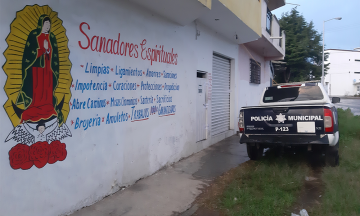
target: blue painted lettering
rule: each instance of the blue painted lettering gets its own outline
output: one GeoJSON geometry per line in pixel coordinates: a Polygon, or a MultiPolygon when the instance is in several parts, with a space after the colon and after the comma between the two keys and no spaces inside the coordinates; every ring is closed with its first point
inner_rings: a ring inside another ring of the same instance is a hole
{"type": "Polygon", "coordinates": [[[162,90],[162,84],[150,84],[149,85],[148,80],[145,84],[142,80],[141,85],[141,90],[162,90]]]}
{"type": "Polygon", "coordinates": [[[113,85],[113,89],[116,90],[136,90],[136,83],[127,83],[127,81],[124,83],[116,83],[116,81],[114,81],[113,85]]]}
{"type": "Polygon", "coordinates": [[[167,85],[165,82],[165,85],[164,90],[168,90],[170,93],[170,91],[174,91],[177,90],[178,91],[180,87],[179,86],[179,85],[172,83],[171,85],[167,85]]]}

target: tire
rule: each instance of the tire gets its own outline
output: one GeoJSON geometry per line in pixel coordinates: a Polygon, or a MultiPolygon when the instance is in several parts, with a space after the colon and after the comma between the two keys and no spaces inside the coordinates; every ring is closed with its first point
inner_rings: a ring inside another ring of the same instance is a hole
{"type": "Polygon", "coordinates": [[[328,166],[335,167],[339,165],[339,151],[338,153],[339,144],[338,144],[334,146],[327,146],[326,149],[325,156],[326,166],[328,166]]]}
{"type": "Polygon", "coordinates": [[[261,159],[261,158],[263,155],[264,148],[260,146],[259,147],[255,144],[247,144],[247,149],[248,157],[252,160],[257,160],[261,159]]]}

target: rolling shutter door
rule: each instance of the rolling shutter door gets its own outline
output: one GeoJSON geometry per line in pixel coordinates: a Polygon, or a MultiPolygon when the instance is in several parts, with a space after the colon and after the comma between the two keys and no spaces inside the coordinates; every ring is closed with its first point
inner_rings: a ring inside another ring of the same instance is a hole
{"type": "Polygon", "coordinates": [[[230,129],[230,59],[225,58],[215,54],[213,56],[213,73],[212,82],[211,115],[211,134],[214,135],[224,132],[230,129]]]}

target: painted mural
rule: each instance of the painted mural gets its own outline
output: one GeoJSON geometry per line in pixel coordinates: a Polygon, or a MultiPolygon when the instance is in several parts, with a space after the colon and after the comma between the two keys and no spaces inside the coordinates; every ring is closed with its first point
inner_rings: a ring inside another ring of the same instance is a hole
{"type": "Polygon", "coordinates": [[[173,48],[142,38],[136,42],[120,33],[112,35],[102,35],[90,28],[92,24],[84,21],[78,23],[80,35],[76,40],[77,47],[73,46],[74,52],[79,52],[85,55],[95,55],[101,57],[91,61],[77,62],[73,68],[76,72],[73,78],[70,72],[72,65],[69,59],[68,39],[66,35],[66,31],[57,15],[49,6],[34,6],[27,6],[22,10],[17,12],[15,18],[10,27],[10,33],[6,39],[8,47],[4,53],[6,60],[3,68],[8,77],[4,89],[8,97],[4,107],[13,126],[4,142],[15,143],[9,152],[10,166],[14,169],[29,169],[34,166],[38,168],[44,167],[47,163],[52,164],[58,161],[63,161],[67,155],[65,138],[73,136],[71,130],[77,134],[82,130],[93,130],[97,127],[107,127],[118,123],[127,128],[129,123],[141,122],[159,117],[174,116],[177,111],[175,100],[177,94],[180,90],[180,86],[177,81],[179,74],[172,71],[178,64],[178,54],[173,48]],[[125,58],[138,59],[138,63],[134,65],[128,65],[127,61],[119,62],[113,62],[106,60],[109,55],[125,58]],[[155,70],[150,67],[163,66],[163,70],[155,70]],[[72,114],[66,125],[70,109],[72,114]]]}
{"type": "Polygon", "coordinates": [[[65,29],[57,13],[48,6],[29,5],[17,12],[15,18],[10,26],[10,33],[6,40],[8,47],[4,53],[6,60],[3,69],[7,76],[7,80],[4,89],[8,97],[4,107],[14,127],[6,138],[5,142],[13,142],[17,144],[9,152],[10,166],[14,169],[29,169],[34,166],[38,168],[44,167],[47,163],[52,164],[56,162],[65,160],[67,155],[66,144],[60,141],[65,138],[73,136],[66,123],[67,117],[70,111],[69,102],[71,98],[70,90],[72,79],[70,72],[71,64],[69,57],[68,40],[65,29]]]}

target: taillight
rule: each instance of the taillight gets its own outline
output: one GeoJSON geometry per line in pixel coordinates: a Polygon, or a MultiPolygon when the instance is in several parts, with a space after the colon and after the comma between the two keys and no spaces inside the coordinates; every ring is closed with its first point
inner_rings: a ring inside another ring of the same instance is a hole
{"type": "Polygon", "coordinates": [[[324,110],[324,121],[325,133],[333,133],[334,129],[334,125],[333,114],[331,110],[326,108],[324,110]]]}
{"type": "Polygon", "coordinates": [[[239,118],[238,126],[239,128],[240,133],[243,133],[244,131],[244,115],[243,111],[240,111],[239,118]]]}

